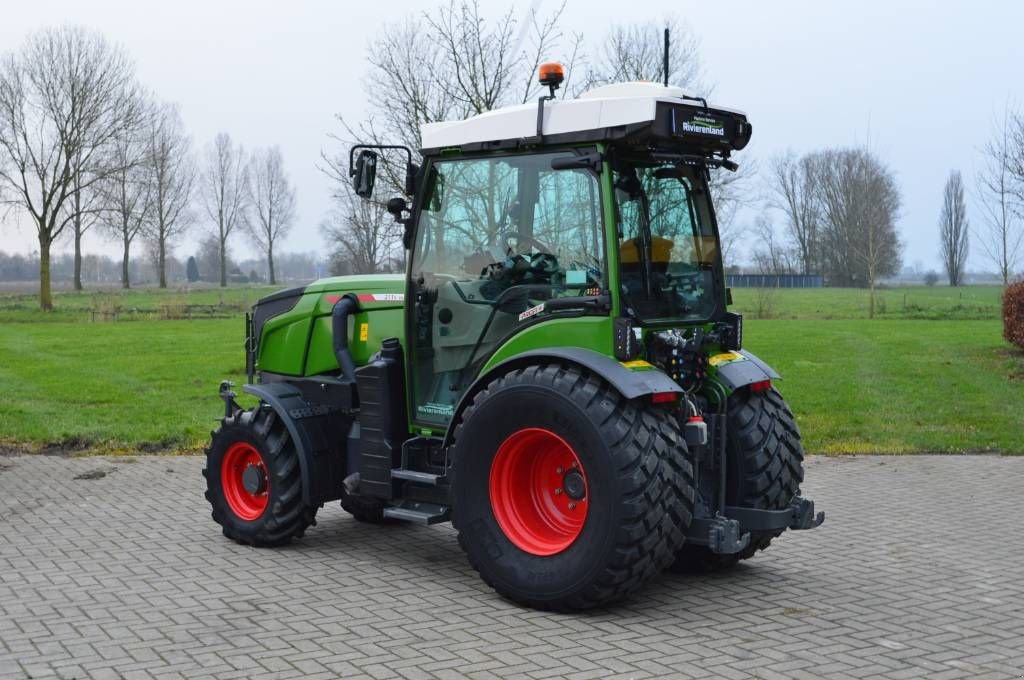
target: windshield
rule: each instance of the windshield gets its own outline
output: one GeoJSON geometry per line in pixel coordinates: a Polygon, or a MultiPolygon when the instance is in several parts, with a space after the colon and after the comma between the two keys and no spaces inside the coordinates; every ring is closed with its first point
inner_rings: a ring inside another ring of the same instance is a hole
{"type": "Polygon", "coordinates": [[[619,252],[622,290],[626,305],[636,317],[646,320],[664,319],[698,321],[710,319],[716,313],[717,299],[715,284],[719,255],[706,184],[693,166],[653,162],[617,162],[615,170],[615,196],[619,235],[619,252]]]}

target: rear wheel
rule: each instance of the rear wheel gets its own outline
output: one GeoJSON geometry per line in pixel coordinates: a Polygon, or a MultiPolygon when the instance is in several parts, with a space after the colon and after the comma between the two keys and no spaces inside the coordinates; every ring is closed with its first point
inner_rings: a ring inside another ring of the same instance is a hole
{"type": "Polygon", "coordinates": [[[224,535],[243,544],[258,546],[271,546],[284,544],[297,537],[301,537],[308,526],[315,523],[316,508],[303,504],[298,455],[286,429],[272,409],[258,408],[246,411],[239,410],[222,420],[222,426],[213,433],[210,446],[206,449],[207,465],[203,472],[207,480],[206,498],[211,503],[213,519],[222,526],[224,535]]]}
{"type": "Polygon", "coordinates": [[[609,384],[576,368],[552,364],[521,369],[497,378],[475,396],[455,431],[452,482],[454,500],[453,523],[471,563],[487,583],[507,598],[531,607],[560,610],[579,610],[604,604],[630,594],[671,563],[691,520],[693,503],[692,471],[678,425],[666,412],[624,400],[609,384]]]}
{"type": "MultiPolygon", "coordinates": [[[[744,389],[730,396],[727,431],[728,477],[726,504],[741,507],[775,510],[787,509],[798,492],[803,479],[803,450],[793,414],[779,393],[773,389],[761,392],[744,389]]],[[[686,545],[679,551],[670,569],[679,573],[707,572],[728,568],[768,547],[772,539],[781,535],[780,531],[751,532],[750,544],[737,554],[716,554],[704,546],[686,545]]]]}

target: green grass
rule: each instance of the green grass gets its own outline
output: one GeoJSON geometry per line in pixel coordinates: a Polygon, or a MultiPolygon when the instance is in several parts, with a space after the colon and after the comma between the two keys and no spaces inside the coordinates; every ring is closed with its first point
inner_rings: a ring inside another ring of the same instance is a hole
{"type": "MultiPolygon", "coordinates": [[[[908,286],[876,290],[876,319],[976,320],[1000,318],[1002,288],[997,286],[977,286],[953,288],[945,286],[908,286]]],[[[861,289],[828,288],[808,289],[775,289],[733,288],[734,310],[753,318],[792,319],[845,319],[868,318],[869,291],[861,289]]]]}
{"type": "Polygon", "coordinates": [[[999,321],[749,321],[745,332],[747,348],[773,365],[784,378],[777,384],[795,412],[807,450],[820,453],[996,452],[1024,454],[1024,352],[1013,350],[1001,338],[999,321]]]}
{"type": "MultiPolygon", "coordinates": [[[[1024,454],[1024,354],[1003,342],[998,314],[998,288],[919,288],[885,290],[886,308],[881,319],[866,321],[866,292],[826,289],[777,291],[776,308],[778,319],[748,321],[745,333],[747,347],[777,368],[784,378],[778,385],[797,416],[808,451],[820,453],[997,451],[1024,454]],[[904,294],[915,308],[900,312],[894,307],[904,294]],[[965,321],[966,309],[984,318],[965,321]],[[943,320],[913,319],[918,314],[943,320]]],[[[150,320],[88,324],[91,294],[65,294],[57,296],[58,312],[46,315],[17,307],[18,296],[0,296],[0,446],[114,451],[195,450],[203,445],[223,406],[215,393],[220,379],[244,380],[241,313],[226,319],[182,321],[150,320]]],[[[121,299],[141,309],[174,300],[184,304],[228,304],[245,305],[267,291],[264,287],[190,292],[131,291],[121,299]]],[[[748,312],[754,291],[736,290],[737,307],[748,312]]]]}
{"type": "Polygon", "coordinates": [[[0,334],[0,441],[69,448],[130,449],[198,448],[207,437],[222,406],[216,394],[219,379],[245,380],[241,319],[213,320],[78,324],[61,323],[1,324],[0,334]]]}

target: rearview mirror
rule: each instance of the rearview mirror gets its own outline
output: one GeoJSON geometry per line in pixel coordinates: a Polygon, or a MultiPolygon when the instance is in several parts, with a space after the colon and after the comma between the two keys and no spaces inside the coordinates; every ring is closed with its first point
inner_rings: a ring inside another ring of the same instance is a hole
{"type": "Polygon", "coordinates": [[[360,151],[355,163],[350,169],[350,173],[353,183],[353,188],[356,195],[362,198],[371,198],[375,182],[376,170],[378,154],[370,150],[364,149],[360,151]]]}

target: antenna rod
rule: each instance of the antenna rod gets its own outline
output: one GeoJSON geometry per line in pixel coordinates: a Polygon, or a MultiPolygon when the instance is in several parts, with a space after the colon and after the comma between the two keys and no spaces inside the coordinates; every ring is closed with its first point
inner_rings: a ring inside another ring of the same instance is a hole
{"type": "Polygon", "coordinates": [[[664,83],[666,87],[669,85],[669,48],[670,42],[669,33],[669,29],[667,26],[664,31],[664,48],[663,61],[664,83]]]}

